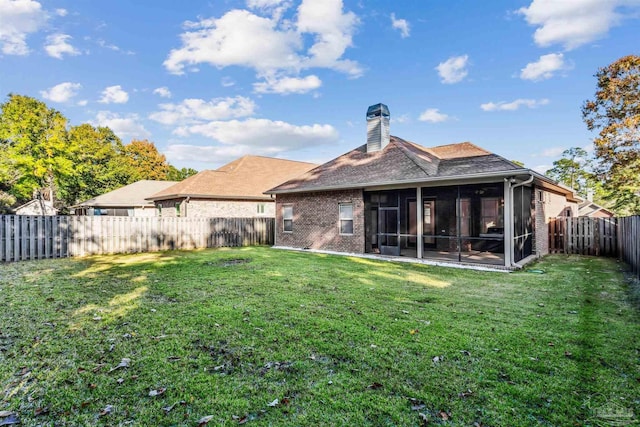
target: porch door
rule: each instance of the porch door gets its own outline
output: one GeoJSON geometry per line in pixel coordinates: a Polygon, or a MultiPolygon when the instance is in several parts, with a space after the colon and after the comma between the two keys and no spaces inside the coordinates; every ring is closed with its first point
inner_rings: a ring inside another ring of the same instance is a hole
{"type": "Polygon", "coordinates": [[[380,207],[378,210],[378,237],[381,253],[389,255],[399,255],[399,207],[380,207]]]}
{"type": "Polygon", "coordinates": [[[408,199],[407,202],[408,231],[407,246],[409,248],[416,248],[417,240],[417,203],[415,199],[408,199]]]}
{"type": "Polygon", "coordinates": [[[423,233],[424,249],[436,249],[435,230],[435,199],[425,198],[423,201],[423,233]]]}

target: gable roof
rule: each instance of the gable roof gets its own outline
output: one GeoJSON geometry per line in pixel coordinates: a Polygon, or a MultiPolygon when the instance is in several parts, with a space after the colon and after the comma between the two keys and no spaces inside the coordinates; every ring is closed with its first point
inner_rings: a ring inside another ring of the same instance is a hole
{"type": "Polygon", "coordinates": [[[57,213],[58,209],[54,207],[51,201],[45,200],[33,199],[21,205],[13,208],[14,213],[18,213],[21,211],[26,210],[34,206],[39,210],[43,209],[46,211],[57,213]]]}
{"type": "Polygon", "coordinates": [[[208,170],[202,171],[172,186],[147,197],[148,200],[162,200],[187,197],[219,199],[236,199],[271,200],[269,196],[265,196],[264,192],[270,188],[304,173],[318,165],[310,163],[258,156],[247,155],[225,165],[216,170],[208,170]]]}
{"type": "Polygon", "coordinates": [[[589,200],[585,200],[579,204],[578,209],[578,216],[588,216],[586,217],[594,216],[599,213],[604,216],[614,217],[614,213],[608,209],[589,200]]]}
{"type": "Polygon", "coordinates": [[[141,180],[93,198],[73,206],[71,208],[85,207],[154,207],[153,203],[146,200],[146,198],[168,187],[175,185],[178,181],[167,181],[141,180]]]}
{"type": "Polygon", "coordinates": [[[368,153],[363,145],[318,167],[295,179],[286,182],[268,191],[269,194],[306,191],[318,191],[328,189],[369,187],[386,185],[435,181],[458,178],[470,178],[493,174],[512,175],[516,173],[527,173],[528,171],[502,157],[485,150],[469,142],[445,145],[429,148],[391,136],[390,143],[382,150],[368,153]]]}

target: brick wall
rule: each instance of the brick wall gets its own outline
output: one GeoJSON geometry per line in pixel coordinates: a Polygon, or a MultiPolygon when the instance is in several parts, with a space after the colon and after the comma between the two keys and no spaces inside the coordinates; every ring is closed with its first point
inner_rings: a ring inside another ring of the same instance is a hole
{"type": "Polygon", "coordinates": [[[212,218],[210,217],[239,218],[268,217],[273,218],[275,215],[275,203],[271,201],[214,200],[210,199],[196,199],[192,198],[187,202],[183,199],[178,199],[164,200],[158,203],[162,205],[162,217],[175,217],[177,214],[176,203],[180,203],[180,216],[192,218],[212,218]],[[264,205],[264,213],[258,213],[258,205],[264,205]]]}
{"type": "Polygon", "coordinates": [[[570,209],[573,217],[578,215],[578,204],[574,202],[569,202],[564,195],[559,194],[536,187],[534,190],[535,204],[535,248],[537,256],[542,256],[549,253],[549,218],[554,218],[560,216],[566,216],[566,210],[570,209]]]}
{"type": "Polygon", "coordinates": [[[362,190],[344,190],[340,191],[322,192],[277,195],[276,202],[276,245],[299,248],[309,248],[352,253],[363,253],[365,248],[364,203],[362,190]],[[339,203],[353,203],[353,235],[339,235],[339,203]],[[284,205],[291,205],[293,209],[293,232],[284,232],[282,212],[284,205]]]}

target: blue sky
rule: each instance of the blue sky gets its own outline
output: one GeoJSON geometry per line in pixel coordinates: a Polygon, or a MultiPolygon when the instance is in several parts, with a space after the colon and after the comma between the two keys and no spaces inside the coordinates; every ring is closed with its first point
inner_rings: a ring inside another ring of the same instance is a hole
{"type": "Polygon", "coordinates": [[[595,71],[620,57],[638,53],[640,38],[640,0],[406,1],[340,0],[221,0],[180,2],[172,0],[136,1],[0,0],[0,96],[16,93],[39,98],[68,117],[72,126],[87,122],[111,127],[127,144],[132,138],[148,138],[176,166],[210,170],[247,153],[315,162],[325,162],[366,142],[365,115],[368,106],[382,101],[390,107],[392,134],[425,146],[468,141],[539,171],[546,170],[565,148],[590,146],[592,137],[581,120],[580,106],[595,93],[595,71]]]}

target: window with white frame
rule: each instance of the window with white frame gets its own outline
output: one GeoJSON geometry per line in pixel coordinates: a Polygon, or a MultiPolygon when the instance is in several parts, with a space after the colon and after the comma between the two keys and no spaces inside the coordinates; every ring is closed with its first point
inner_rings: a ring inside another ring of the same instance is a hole
{"type": "Polygon", "coordinates": [[[345,235],[349,235],[353,234],[353,203],[339,203],[339,220],[340,234],[345,235]]]}
{"type": "Polygon", "coordinates": [[[257,206],[257,213],[260,214],[264,214],[265,212],[265,204],[263,203],[258,203],[257,206]]]}
{"type": "Polygon", "coordinates": [[[286,232],[292,232],[293,230],[293,206],[291,205],[284,205],[283,208],[283,231],[286,232]]]}

